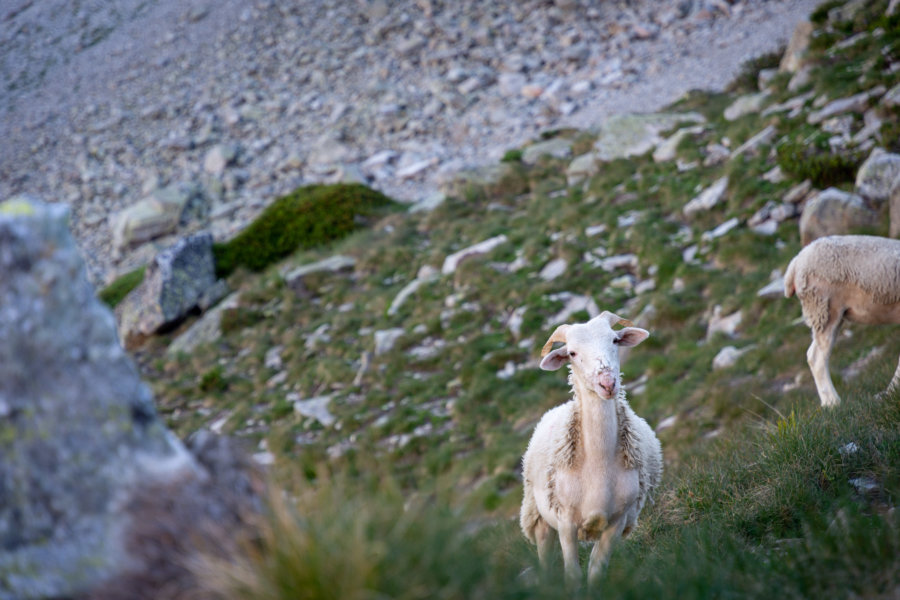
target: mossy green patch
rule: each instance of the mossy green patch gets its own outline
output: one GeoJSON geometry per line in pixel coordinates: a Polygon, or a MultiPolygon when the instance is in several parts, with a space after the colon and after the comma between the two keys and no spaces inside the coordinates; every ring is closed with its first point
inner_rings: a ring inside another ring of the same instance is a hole
{"type": "Polygon", "coordinates": [[[98,292],[98,298],[111,308],[115,308],[128,294],[142,283],[144,278],[146,267],[142,266],[119,277],[107,286],[98,292]]]}
{"type": "Polygon", "coordinates": [[[213,249],[216,261],[216,268],[218,276],[226,276],[238,267],[244,267],[257,272],[300,248],[310,248],[328,243],[345,236],[366,220],[383,213],[393,203],[388,197],[361,184],[335,184],[331,185],[316,185],[299,188],[290,194],[279,198],[262,212],[258,218],[229,242],[214,245],[213,249]]]}

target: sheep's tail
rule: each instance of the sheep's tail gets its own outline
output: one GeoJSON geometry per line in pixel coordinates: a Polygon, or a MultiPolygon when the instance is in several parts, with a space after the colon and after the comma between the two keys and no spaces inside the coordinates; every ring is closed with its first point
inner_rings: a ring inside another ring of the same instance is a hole
{"type": "Polygon", "coordinates": [[[787,299],[793,296],[796,290],[795,283],[795,272],[797,260],[798,257],[794,257],[789,264],[786,271],[784,279],[784,294],[787,299]]]}
{"type": "Polygon", "coordinates": [[[535,529],[541,518],[535,500],[532,485],[527,476],[524,480],[524,494],[523,501],[520,512],[520,526],[524,535],[532,544],[536,544],[535,529]]]}

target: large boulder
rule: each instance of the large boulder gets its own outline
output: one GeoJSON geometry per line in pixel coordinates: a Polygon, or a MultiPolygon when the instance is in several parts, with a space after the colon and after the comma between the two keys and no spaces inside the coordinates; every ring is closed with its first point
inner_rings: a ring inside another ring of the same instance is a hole
{"type": "Polygon", "coordinates": [[[897,178],[892,185],[888,208],[889,216],[889,236],[893,238],[900,238],[900,178],[897,178]]]}
{"type": "Polygon", "coordinates": [[[860,196],[842,191],[835,188],[828,188],[815,196],[808,201],[801,216],[800,223],[801,242],[804,246],[818,238],[830,235],[845,235],[863,230],[877,228],[879,221],[879,214],[868,207],[860,196]]]}
{"type": "Polygon", "coordinates": [[[145,338],[184,319],[190,311],[196,307],[216,282],[214,258],[212,252],[212,236],[208,233],[199,233],[180,240],[173,246],[159,253],[146,269],[144,280],[116,308],[120,338],[124,346],[131,347],[145,338]]]}
{"type": "Polygon", "coordinates": [[[46,205],[31,201],[0,203],[0,370],[0,599],[76,597],[131,577],[143,586],[128,585],[128,596],[111,593],[108,597],[150,598],[162,584],[192,579],[182,561],[198,548],[198,540],[225,547],[206,533],[217,529],[223,540],[235,537],[242,514],[258,511],[258,477],[236,465],[244,460],[232,450],[211,441],[227,459],[199,460],[166,429],[156,414],[149,389],[140,380],[134,363],[118,344],[112,312],[97,299],[67,226],[68,210],[64,205],[46,205]]]}
{"type": "Polygon", "coordinates": [[[663,141],[662,133],[673,128],[682,123],[703,123],[706,119],[698,113],[655,113],[653,114],[636,114],[611,116],[601,125],[595,147],[595,154],[598,159],[605,161],[642,155],[652,150],[663,141]]]}
{"type": "Polygon", "coordinates": [[[900,154],[889,153],[876,148],[858,170],[855,185],[857,193],[870,202],[880,204],[888,200],[891,196],[891,190],[894,183],[900,176],[900,154]]]}
{"type": "Polygon", "coordinates": [[[147,197],[115,214],[111,220],[115,249],[120,252],[143,243],[175,232],[186,210],[191,202],[202,195],[202,189],[195,184],[183,183],[156,189],[147,197]]]}

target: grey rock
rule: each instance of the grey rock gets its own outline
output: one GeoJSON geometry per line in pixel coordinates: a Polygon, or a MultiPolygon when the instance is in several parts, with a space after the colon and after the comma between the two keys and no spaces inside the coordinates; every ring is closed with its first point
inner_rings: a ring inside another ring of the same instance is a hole
{"type": "Polygon", "coordinates": [[[815,196],[808,201],[801,216],[800,225],[801,243],[805,245],[820,237],[831,235],[838,235],[847,234],[860,229],[877,227],[879,221],[878,214],[866,206],[863,200],[860,196],[842,191],[835,188],[828,188],[815,196]]]}
{"type": "Polygon", "coordinates": [[[770,143],[775,136],[777,128],[773,125],[769,125],[746,141],[731,154],[730,158],[734,159],[746,153],[751,154],[755,154],[761,145],[770,143]]]}
{"type": "Polygon", "coordinates": [[[163,328],[179,322],[198,304],[206,292],[216,283],[214,259],[212,253],[212,236],[208,233],[199,233],[180,240],[173,246],[157,255],[147,268],[143,282],[116,307],[120,338],[124,346],[131,347],[163,328]]]}
{"type": "Polygon", "coordinates": [[[784,294],[784,278],[781,273],[782,272],[776,270],[771,281],[757,292],[757,297],[769,299],[781,298],[784,294]]]}
{"type": "Polygon", "coordinates": [[[565,273],[569,263],[564,258],[557,258],[547,263],[541,270],[538,275],[544,281],[551,281],[559,277],[565,273]]]}
{"type": "Polygon", "coordinates": [[[167,349],[167,354],[171,356],[190,353],[201,345],[214,342],[221,338],[222,334],[221,328],[222,316],[225,311],[239,307],[239,293],[233,293],[217,305],[202,314],[200,318],[174,340],[167,349]]]}
{"type": "Polygon", "coordinates": [[[656,147],[662,140],[660,133],[682,123],[701,123],[706,120],[697,113],[655,113],[639,115],[619,115],[608,118],[600,127],[598,139],[595,143],[595,148],[598,159],[606,161],[642,155],[656,147]]]}
{"type": "Polygon", "coordinates": [[[507,242],[507,236],[503,234],[493,237],[463,249],[449,255],[444,260],[441,271],[443,275],[449,275],[454,273],[462,261],[472,256],[484,254],[507,242]]]}
{"type": "Polygon", "coordinates": [[[746,353],[755,347],[751,345],[741,349],[729,345],[723,348],[717,353],[712,362],[712,366],[713,370],[720,370],[730,368],[736,365],[739,359],[746,353]]]}
{"type": "Polygon", "coordinates": [[[567,181],[569,186],[573,186],[597,174],[600,168],[597,155],[593,153],[589,153],[576,157],[569,165],[566,171],[567,181]]]}
{"type": "Polygon", "coordinates": [[[226,145],[216,145],[208,151],[204,159],[204,170],[208,173],[214,175],[221,175],[227,167],[232,165],[237,158],[238,150],[236,146],[228,144],[226,145]]]}
{"type": "Polygon", "coordinates": [[[319,421],[324,427],[329,427],[336,422],[336,417],[329,411],[328,407],[332,398],[327,396],[319,396],[303,400],[290,398],[293,403],[294,411],[303,416],[309,417],[319,421]]]}
{"type": "Polygon", "coordinates": [[[196,466],[185,449],[157,419],[149,389],[140,381],[136,367],[117,342],[112,313],[99,301],[87,280],[84,265],[67,227],[67,207],[19,201],[0,205],[0,379],[0,394],[5,414],[0,423],[0,591],[0,598],[68,597],[78,595],[128,568],[133,560],[121,534],[128,518],[121,511],[122,502],[142,481],[170,480],[191,474],[196,466]]]}
{"type": "Polygon", "coordinates": [[[128,249],[137,245],[175,232],[190,201],[198,195],[199,188],[189,185],[176,185],[156,190],[148,197],[125,209],[112,217],[112,225],[115,247],[120,251],[128,249]]]}
{"type": "Polygon", "coordinates": [[[444,194],[440,192],[434,192],[410,206],[409,211],[411,213],[426,212],[430,212],[445,202],[446,198],[444,194]]]}
{"type": "Polygon", "coordinates": [[[298,286],[303,278],[313,273],[326,272],[335,273],[354,268],[356,264],[356,259],[349,256],[339,255],[335,255],[319,261],[302,265],[286,271],[283,275],[285,282],[288,286],[293,288],[298,286]]]}
{"type": "Polygon", "coordinates": [[[554,138],[531,145],[525,148],[522,154],[522,160],[525,164],[532,165],[536,164],[541,157],[546,156],[563,159],[571,156],[571,149],[573,145],[573,140],[562,138],[554,138]]]}
{"type": "Polygon", "coordinates": [[[703,130],[702,125],[680,129],[668,138],[660,143],[654,151],[652,157],[655,162],[663,162],[670,161],[676,158],[676,151],[678,146],[687,136],[700,134],[703,130]]]}
{"type": "Polygon", "coordinates": [[[884,94],[885,90],[884,86],[879,86],[868,91],[859,93],[849,97],[832,101],[819,110],[811,112],[806,119],[809,124],[817,124],[831,117],[850,112],[854,112],[863,113],[868,108],[870,99],[878,96],[884,94]]]}
{"type": "Polygon", "coordinates": [[[893,238],[900,238],[900,176],[894,180],[891,189],[888,206],[889,220],[889,236],[893,238]]]}
{"type": "Polygon", "coordinates": [[[870,202],[877,205],[890,199],[892,186],[900,175],[900,154],[889,153],[876,148],[858,170],[855,185],[856,192],[870,202]]]}
{"type": "Polygon", "coordinates": [[[763,104],[768,96],[768,92],[761,92],[739,97],[730,105],[725,109],[724,114],[725,119],[729,121],[733,121],[743,116],[760,112],[763,104]]]}
{"type": "Polygon", "coordinates": [[[390,328],[392,329],[374,331],[374,352],[375,356],[381,356],[391,351],[394,347],[396,343],[405,333],[404,328],[390,328]]]}
{"type": "Polygon", "coordinates": [[[722,307],[716,304],[708,321],[706,336],[707,341],[711,340],[716,334],[723,334],[729,337],[735,337],[738,327],[742,324],[743,312],[739,310],[727,315],[722,315],[722,307]]]}
{"type": "Polygon", "coordinates": [[[881,105],[888,108],[892,108],[900,105],[900,84],[897,84],[887,91],[880,101],[881,105]]]}

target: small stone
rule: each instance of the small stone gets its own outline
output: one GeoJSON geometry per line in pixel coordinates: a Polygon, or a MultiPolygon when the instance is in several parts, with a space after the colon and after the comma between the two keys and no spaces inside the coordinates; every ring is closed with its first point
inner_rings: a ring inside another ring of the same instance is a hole
{"type": "Polygon", "coordinates": [[[568,265],[567,260],[560,258],[551,261],[546,264],[539,273],[539,277],[544,281],[551,281],[564,274],[568,265]]]}
{"type": "Polygon", "coordinates": [[[725,119],[729,121],[734,121],[741,117],[749,114],[758,113],[761,109],[764,102],[768,96],[767,91],[743,96],[736,99],[729,107],[725,109],[724,114],[725,119]]]}
{"type": "Polygon", "coordinates": [[[374,352],[376,356],[381,356],[391,351],[397,342],[405,333],[404,328],[393,328],[385,330],[381,330],[374,332],[374,339],[375,345],[374,352]]]}
{"type": "Polygon", "coordinates": [[[526,147],[522,154],[522,162],[529,165],[533,165],[537,163],[540,158],[544,156],[549,156],[562,159],[567,158],[571,155],[571,149],[573,145],[573,140],[562,138],[554,138],[526,147]]]}
{"type": "Polygon", "coordinates": [[[685,215],[691,216],[703,210],[709,210],[719,203],[723,198],[727,189],[729,180],[727,176],[724,176],[685,205],[683,209],[685,215]]]}
{"type": "Polygon", "coordinates": [[[728,315],[722,315],[722,309],[720,305],[715,305],[713,312],[709,319],[706,335],[707,341],[711,340],[715,335],[720,333],[730,337],[734,337],[742,321],[743,313],[739,310],[728,315]]]}
{"type": "Polygon", "coordinates": [[[733,346],[727,346],[721,349],[714,358],[712,364],[713,370],[720,370],[730,368],[736,365],[741,356],[755,347],[751,345],[740,350],[733,346]]]}
{"type": "Polygon", "coordinates": [[[701,237],[701,241],[709,241],[723,236],[739,225],[740,221],[737,217],[734,217],[724,222],[712,230],[703,233],[701,237]]]}
{"type": "MultiPolygon", "coordinates": [[[[320,422],[323,426],[328,427],[332,426],[336,422],[336,417],[330,413],[328,407],[331,401],[331,396],[319,396],[304,400],[296,399],[292,401],[295,412],[303,416],[312,418],[320,422]]],[[[289,399],[293,398],[294,395],[290,395],[289,399]]]]}
{"type": "Polygon", "coordinates": [[[282,346],[276,346],[269,349],[266,353],[264,359],[264,364],[266,368],[277,371],[281,371],[283,364],[281,353],[285,348],[282,346]]]}
{"type": "Polygon", "coordinates": [[[507,235],[502,234],[489,239],[456,252],[446,257],[442,267],[442,274],[449,275],[455,272],[461,262],[471,256],[483,254],[489,252],[498,246],[507,242],[507,235]]]}
{"type": "Polygon", "coordinates": [[[217,145],[210,149],[207,153],[204,160],[204,170],[213,175],[221,175],[227,167],[233,164],[237,156],[237,148],[232,145],[217,145]]]}

